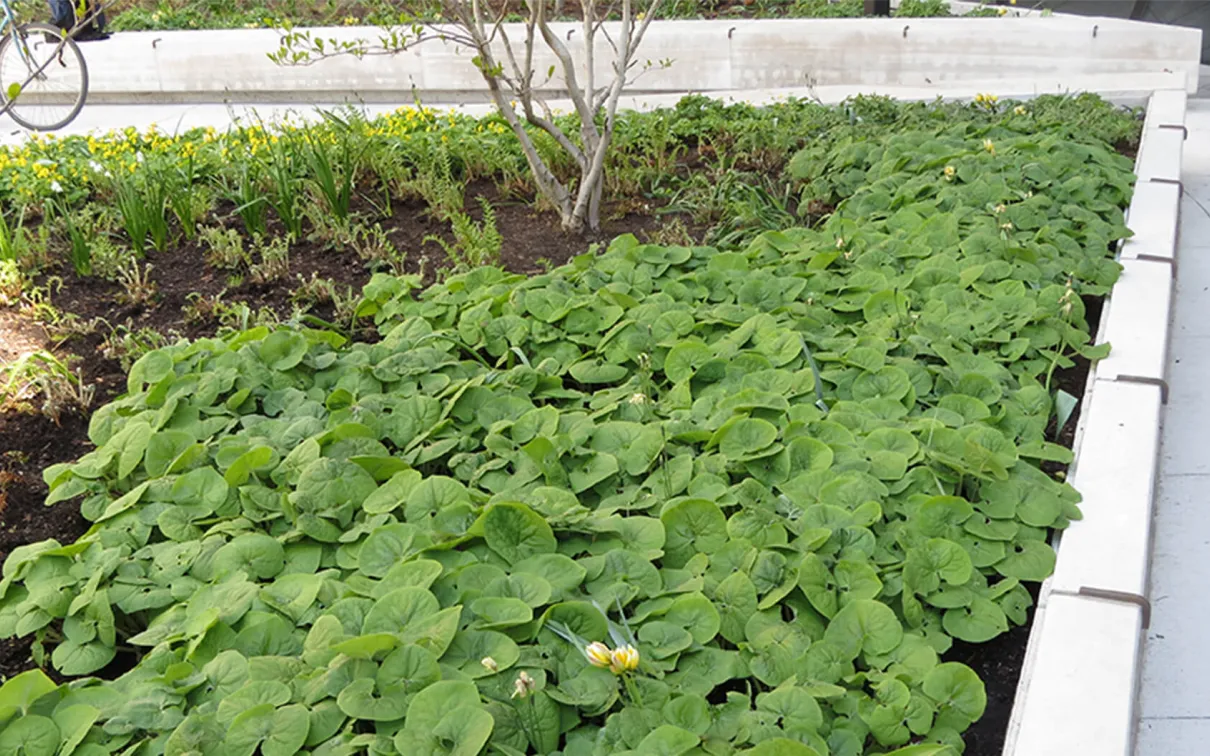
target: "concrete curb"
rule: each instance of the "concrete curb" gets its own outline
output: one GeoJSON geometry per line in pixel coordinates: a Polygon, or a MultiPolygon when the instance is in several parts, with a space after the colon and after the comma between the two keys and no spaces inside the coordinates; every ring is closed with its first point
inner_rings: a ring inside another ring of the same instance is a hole
{"type": "Polygon", "coordinates": [[[1096,342],[1113,344],[1112,354],[1092,367],[1086,390],[1069,479],[1082,494],[1084,519],[1074,523],[1057,537],[1058,559],[1054,574],[1042,587],[1004,750],[1004,756],[1069,756],[1073,754],[1132,756],[1142,644],[1150,613],[1147,592],[1162,410],[1167,392],[1165,380],[1169,326],[1176,269],[1176,226],[1179,215],[1181,156],[1184,135],[1185,93],[1156,92],[1150,99],[1136,170],[1139,177],[1126,220],[1136,235],[1121,246],[1122,275],[1106,302],[1096,342]]]}
{"type": "MultiPolygon", "coordinates": [[[[1122,106],[1146,106],[1154,92],[1172,90],[1172,95],[1183,97],[1184,75],[1178,72],[1155,74],[1136,74],[1128,76],[1085,76],[1069,81],[1076,86],[1042,85],[1033,80],[1011,79],[995,81],[960,82],[948,85],[915,88],[872,85],[864,86],[805,87],[707,93],[709,97],[728,103],[769,104],[793,98],[807,99],[826,104],[837,104],[857,94],[878,94],[905,101],[970,100],[980,92],[997,94],[1001,99],[1028,100],[1040,95],[1090,91],[1122,106]]],[[[319,119],[318,111],[350,106],[318,101],[307,106],[278,103],[235,104],[151,105],[88,105],[78,120],[55,134],[59,136],[82,135],[133,126],[141,130],[155,124],[162,133],[177,133],[200,127],[226,128],[234,124],[275,123],[288,116],[300,122],[319,119]]],[[[653,95],[623,96],[620,109],[643,111],[675,105],[690,92],[653,95]]],[[[425,102],[436,109],[471,116],[484,116],[496,110],[488,104],[459,105],[425,102]]],[[[8,128],[12,123],[0,117],[0,146],[18,144],[26,138],[25,132],[8,128]]],[[[369,118],[396,110],[394,105],[363,104],[353,106],[369,118]]],[[[571,112],[571,102],[555,100],[549,103],[552,109],[571,112]]],[[[1162,194],[1164,186],[1148,184],[1149,188],[1162,194]]]]}
{"type": "MultiPolygon", "coordinates": [[[[925,87],[893,87],[882,85],[780,88],[706,93],[712,98],[728,103],[769,104],[793,98],[812,100],[824,104],[836,104],[858,94],[881,95],[904,101],[969,100],[981,92],[997,94],[1002,99],[1028,100],[1043,94],[1068,94],[1074,92],[1095,92],[1119,106],[1145,106],[1155,90],[1173,90],[1179,96],[1186,80],[1181,72],[1162,72],[1157,74],[1109,75],[1090,75],[1067,80],[1068,87],[1059,82],[1046,84],[1027,79],[980,80],[925,87]]],[[[196,128],[211,127],[222,130],[236,124],[275,123],[289,117],[295,121],[313,121],[320,118],[318,111],[352,107],[371,118],[394,111],[398,105],[314,101],[305,105],[267,102],[258,103],[138,104],[108,105],[89,104],[76,121],[55,134],[61,137],[94,134],[131,126],[143,130],[154,125],[163,133],[179,133],[196,128]]],[[[619,109],[645,111],[661,107],[673,107],[690,92],[623,96],[619,109]]],[[[492,104],[455,104],[424,102],[436,110],[479,117],[496,111],[492,104]]],[[[0,147],[21,144],[29,135],[6,118],[0,115],[0,147]]],[[[571,102],[555,100],[548,104],[557,111],[571,112],[571,102]]]]}
{"type": "MultiPolygon", "coordinates": [[[[1075,83],[1080,77],[1176,73],[1189,93],[1197,90],[1202,30],[1106,18],[1025,15],[1001,18],[819,19],[705,21],[661,21],[652,24],[640,50],[644,61],[672,60],[671,66],[647,69],[628,90],[636,95],[686,92],[722,92],[787,87],[872,86],[921,88],[965,82],[1002,80],[1007,70],[1017,77],[1071,90],[1088,88],[1075,83]]],[[[317,102],[410,103],[416,96],[428,103],[480,103],[488,101],[485,83],[471,62],[472,50],[436,40],[394,55],[331,58],[306,66],[276,66],[266,55],[281,48],[281,33],[271,29],[210,31],[124,32],[86,50],[92,79],[90,95],[95,103],[192,102],[278,103],[317,102]]],[[[318,39],[342,41],[379,40],[380,31],[362,27],[328,27],[307,30],[318,39]]],[[[560,23],[557,27],[576,60],[586,60],[580,25],[560,23]]],[[[607,81],[613,58],[605,40],[600,40],[596,58],[597,81],[607,81]]],[[[557,61],[543,49],[534,58],[534,70],[545,71],[557,61]]],[[[513,41],[522,38],[520,25],[504,25],[513,41]]],[[[557,81],[542,89],[552,98],[560,98],[557,81]]]]}

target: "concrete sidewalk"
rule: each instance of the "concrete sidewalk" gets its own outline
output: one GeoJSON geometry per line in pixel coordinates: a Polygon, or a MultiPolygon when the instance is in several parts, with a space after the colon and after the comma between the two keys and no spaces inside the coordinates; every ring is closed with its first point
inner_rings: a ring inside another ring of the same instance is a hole
{"type": "Polygon", "coordinates": [[[1210,426],[1210,127],[1210,99],[1191,99],[1188,103],[1182,177],[1184,184],[1177,258],[1178,266],[1168,377],[1171,392],[1163,423],[1160,480],[1154,522],[1150,593],[1153,611],[1145,645],[1136,756],[1203,756],[1210,751],[1210,654],[1206,653],[1210,612],[1210,459],[1205,432],[1210,426]]]}

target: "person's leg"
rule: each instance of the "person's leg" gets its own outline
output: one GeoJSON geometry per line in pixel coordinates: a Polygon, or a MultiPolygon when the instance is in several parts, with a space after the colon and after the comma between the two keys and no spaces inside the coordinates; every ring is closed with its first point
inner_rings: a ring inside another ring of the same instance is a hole
{"type": "Polygon", "coordinates": [[[98,10],[97,4],[93,0],[89,0],[87,6],[87,21],[74,37],[78,41],[91,41],[108,39],[111,35],[103,30],[106,22],[103,10],[98,10]]]}
{"type": "Polygon", "coordinates": [[[48,0],[51,13],[51,23],[56,26],[65,31],[70,30],[74,25],[75,21],[74,10],[71,0],[48,0]]]}

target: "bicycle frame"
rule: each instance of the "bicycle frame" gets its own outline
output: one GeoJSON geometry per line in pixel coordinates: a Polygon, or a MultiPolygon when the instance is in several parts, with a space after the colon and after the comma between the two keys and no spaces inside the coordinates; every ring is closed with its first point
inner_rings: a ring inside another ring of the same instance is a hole
{"type": "Polygon", "coordinates": [[[3,17],[0,17],[0,36],[11,26],[16,26],[16,21],[10,6],[8,0],[0,0],[0,7],[3,11],[3,17]]]}
{"type": "MultiPolygon", "coordinates": [[[[23,61],[27,67],[31,67],[31,57],[27,47],[16,33],[18,24],[10,5],[9,0],[0,0],[0,7],[3,11],[3,15],[0,19],[0,39],[6,34],[12,34],[14,45],[19,41],[23,42],[17,47],[23,61]]],[[[41,70],[32,74],[31,79],[41,73],[41,70]]]]}

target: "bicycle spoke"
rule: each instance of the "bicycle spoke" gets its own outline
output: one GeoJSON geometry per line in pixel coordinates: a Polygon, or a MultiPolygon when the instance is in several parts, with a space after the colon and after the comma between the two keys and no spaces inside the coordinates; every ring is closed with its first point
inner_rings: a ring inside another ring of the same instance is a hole
{"type": "Polygon", "coordinates": [[[9,36],[0,47],[0,83],[5,89],[13,84],[21,85],[17,98],[9,104],[9,115],[26,127],[37,129],[53,129],[62,127],[78,113],[86,93],[87,73],[82,56],[74,44],[64,39],[59,31],[44,25],[30,25],[9,36]]]}

